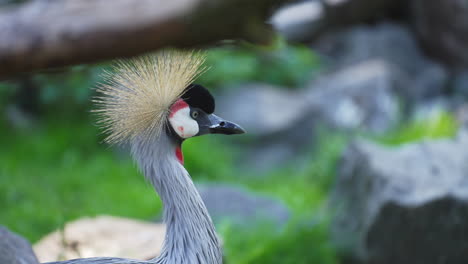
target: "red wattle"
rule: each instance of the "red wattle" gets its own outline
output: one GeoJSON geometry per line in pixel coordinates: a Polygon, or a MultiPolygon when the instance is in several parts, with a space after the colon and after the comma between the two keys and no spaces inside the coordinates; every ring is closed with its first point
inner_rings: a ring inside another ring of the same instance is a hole
{"type": "Polygon", "coordinates": [[[176,153],[175,153],[177,158],[182,165],[184,164],[184,159],[183,154],[181,148],[182,147],[177,147],[176,149],[176,153]]]}
{"type": "Polygon", "coordinates": [[[178,99],[170,108],[170,112],[169,117],[171,117],[179,110],[189,106],[184,100],[180,99],[178,99]]]}

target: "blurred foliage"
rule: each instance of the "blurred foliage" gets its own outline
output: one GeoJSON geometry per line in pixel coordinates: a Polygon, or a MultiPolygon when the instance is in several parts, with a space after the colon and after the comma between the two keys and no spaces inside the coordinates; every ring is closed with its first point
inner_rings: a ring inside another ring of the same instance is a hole
{"type": "Polygon", "coordinates": [[[118,157],[102,145],[98,144],[98,131],[90,122],[83,120],[56,119],[51,117],[50,121],[44,122],[41,126],[31,130],[18,131],[2,125],[0,161],[0,208],[4,209],[0,214],[0,223],[24,235],[32,241],[36,241],[45,234],[54,230],[66,222],[80,217],[101,214],[108,214],[149,219],[156,216],[156,212],[160,211],[161,203],[156,199],[152,187],[144,181],[128,157],[118,157]]]}
{"type": "Polygon", "coordinates": [[[415,120],[402,124],[394,130],[382,136],[374,138],[376,141],[388,145],[397,145],[421,140],[442,138],[455,136],[459,126],[457,121],[453,114],[446,112],[438,112],[438,113],[421,120],[415,120]]]}
{"type": "Polygon", "coordinates": [[[0,0],[0,7],[3,7],[15,4],[19,4],[24,3],[32,0],[0,0]]]}
{"type": "Polygon", "coordinates": [[[200,77],[198,81],[208,87],[213,88],[224,86],[228,86],[248,82],[264,82],[290,88],[299,87],[305,84],[319,68],[319,60],[315,53],[308,47],[299,45],[287,45],[283,38],[278,37],[275,42],[271,47],[258,47],[249,45],[217,48],[208,50],[206,64],[210,69],[200,77]]]}
{"type": "Polygon", "coordinates": [[[3,110],[7,105],[12,104],[22,105],[25,101],[32,101],[40,107],[36,113],[28,113],[37,116],[44,111],[49,112],[53,109],[60,109],[72,113],[80,113],[81,117],[85,112],[89,110],[90,98],[94,93],[94,89],[101,80],[101,74],[104,68],[109,66],[106,64],[86,67],[87,66],[75,66],[61,71],[46,73],[41,73],[29,76],[25,76],[29,81],[23,83],[21,77],[4,82],[0,82],[0,110],[3,110]],[[37,95],[32,93],[30,91],[36,91],[37,95]],[[29,98],[24,96],[29,94],[29,98]]]}
{"type": "MultiPolygon", "coordinates": [[[[266,47],[259,47],[245,44],[240,46],[228,46],[221,48],[214,48],[207,51],[206,65],[208,70],[196,80],[198,82],[211,89],[215,89],[246,82],[266,82],[290,88],[299,87],[305,84],[319,68],[319,59],[307,46],[293,45],[288,45],[279,36],[272,46],[266,47]]],[[[103,69],[109,69],[111,62],[97,65],[91,66],[78,65],[63,70],[53,71],[32,75],[32,81],[33,89],[38,89],[39,98],[28,98],[32,100],[36,100],[41,109],[54,107],[58,109],[62,109],[80,111],[89,108],[90,98],[94,93],[93,88],[102,80],[101,75],[103,69]]],[[[13,100],[19,101],[23,99],[17,96],[20,91],[27,88],[18,79],[0,83],[0,110],[13,100]]]]}
{"type": "Polygon", "coordinates": [[[74,66],[67,70],[66,74],[61,73],[57,74],[41,74],[34,76],[36,84],[41,87],[40,100],[41,103],[46,105],[57,104],[64,108],[63,103],[79,105],[85,105],[89,103],[89,98],[93,93],[93,89],[89,89],[95,86],[101,79],[100,75],[103,69],[104,68],[96,66],[92,67],[80,66],[74,66]]]}
{"type": "Polygon", "coordinates": [[[338,263],[336,255],[333,248],[328,239],[328,227],[327,222],[323,220],[315,222],[309,219],[309,222],[299,222],[292,221],[284,231],[279,234],[271,231],[276,229],[272,226],[260,226],[254,231],[249,232],[226,228],[221,228],[220,231],[225,241],[225,251],[227,263],[245,264],[250,263],[280,263],[284,264],[311,263],[331,264],[338,263]]]}
{"type": "Polygon", "coordinates": [[[15,85],[5,82],[0,82],[0,106],[4,106],[8,103],[10,99],[13,95],[13,91],[15,90],[15,85]]]}

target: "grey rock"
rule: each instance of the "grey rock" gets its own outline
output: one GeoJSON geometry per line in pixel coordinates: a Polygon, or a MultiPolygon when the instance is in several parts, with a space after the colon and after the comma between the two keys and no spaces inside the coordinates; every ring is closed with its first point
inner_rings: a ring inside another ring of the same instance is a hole
{"type": "Polygon", "coordinates": [[[455,72],[453,78],[453,85],[452,89],[454,94],[463,98],[464,99],[468,98],[468,69],[466,69],[455,72]]]}
{"type": "Polygon", "coordinates": [[[335,212],[332,228],[333,240],[341,251],[362,263],[401,264],[435,264],[446,263],[454,264],[468,263],[468,189],[468,134],[462,131],[456,139],[449,139],[414,143],[392,148],[378,145],[365,141],[356,141],[350,145],[343,155],[336,184],[331,199],[331,204],[335,212]]]}
{"type": "Polygon", "coordinates": [[[277,199],[249,191],[242,188],[226,185],[211,184],[207,185],[198,186],[200,194],[215,224],[220,224],[226,221],[236,226],[253,228],[257,227],[261,224],[271,224],[280,230],[288,221],[290,214],[289,210],[283,202],[277,199]]]}
{"type": "Polygon", "coordinates": [[[410,79],[409,85],[398,92],[403,96],[407,103],[411,104],[424,102],[425,100],[434,98],[446,95],[446,87],[450,81],[451,77],[447,69],[438,64],[426,62],[413,76],[411,72],[407,72],[410,79]]]}
{"type": "Polygon", "coordinates": [[[265,171],[273,169],[286,163],[299,154],[306,146],[310,145],[314,137],[314,114],[308,101],[301,92],[263,84],[254,83],[231,89],[226,93],[216,97],[219,106],[216,111],[223,117],[238,123],[247,131],[247,136],[253,138],[245,148],[247,152],[239,163],[246,167],[254,168],[260,171],[265,171]]]}
{"type": "Polygon", "coordinates": [[[274,15],[271,22],[277,31],[278,31],[289,40],[294,41],[310,42],[312,40],[319,38],[324,34],[331,31],[352,25],[372,22],[385,17],[390,13],[396,11],[403,10],[407,8],[404,0],[311,0],[305,1],[298,1],[280,9],[274,15]]]}
{"type": "Polygon", "coordinates": [[[464,128],[464,129],[468,129],[468,103],[464,102],[465,103],[461,103],[455,111],[455,115],[460,126],[464,128]]]}
{"type": "Polygon", "coordinates": [[[458,67],[460,66],[464,67],[468,66],[468,3],[464,0],[415,0],[411,2],[411,9],[412,25],[422,44],[428,52],[433,55],[452,66],[458,67]]]}
{"type": "Polygon", "coordinates": [[[368,131],[379,132],[385,131],[394,125],[398,118],[398,105],[396,99],[395,91],[404,85],[400,72],[395,69],[389,64],[381,60],[368,60],[340,70],[324,75],[310,83],[310,88],[303,97],[307,99],[308,105],[312,106],[324,122],[334,127],[344,129],[355,129],[360,128],[368,131]]]}
{"type": "Polygon", "coordinates": [[[37,264],[39,263],[28,241],[18,235],[13,233],[4,227],[0,226],[0,264],[37,264]]]}
{"type": "Polygon", "coordinates": [[[320,29],[322,26],[325,13],[324,7],[322,1],[316,0],[312,0],[310,1],[305,1],[288,5],[278,10],[272,17],[270,21],[276,30],[287,39],[293,41],[301,41],[305,40],[320,29]]]}
{"type": "Polygon", "coordinates": [[[415,107],[410,120],[421,121],[435,120],[444,113],[448,113],[453,111],[452,107],[456,104],[454,101],[449,98],[445,97],[440,97],[428,100],[419,104],[415,107]]]}
{"type": "Polygon", "coordinates": [[[217,98],[220,106],[217,111],[221,116],[239,123],[253,136],[266,136],[281,133],[292,129],[296,129],[299,124],[304,127],[305,123],[323,122],[342,129],[350,129],[363,128],[373,131],[384,131],[395,122],[397,111],[397,106],[394,96],[394,92],[404,86],[404,80],[399,71],[383,60],[368,60],[339,70],[324,74],[307,85],[307,89],[299,90],[282,89],[265,84],[249,84],[233,89],[217,98]]]}
{"type": "Polygon", "coordinates": [[[414,72],[421,68],[425,61],[415,39],[410,31],[402,25],[388,23],[384,23],[373,26],[362,25],[353,27],[325,35],[311,46],[340,66],[347,66],[367,60],[379,58],[395,65],[401,66],[405,67],[405,71],[409,71],[414,72]]]}
{"type": "Polygon", "coordinates": [[[407,85],[401,88],[398,92],[405,100],[411,103],[442,94],[449,77],[446,69],[439,64],[427,58],[422,52],[418,45],[417,41],[409,29],[400,24],[384,23],[373,26],[358,26],[337,32],[325,35],[312,45],[317,51],[330,61],[330,64],[337,68],[352,67],[354,64],[374,59],[379,59],[399,70],[401,77],[407,79],[407,85]]]}
{"type": "Polygon", "coordinates": [[[239,123],[245,128],[250,136],[255,138],[249,145],[250,151],[244,156],[244,160],[239,163],[264,171],[284,164],[299,156],[315,143],[316,128],[323,126],[340,130],[362,130],[376,132],[383,132],[389,129],[398,121],[399,113],[395,92],[403,85],[404,79],[392,66],[380,60],[370,60],[339,70],[324,74],[312,82],[303,90],[283,90],[263,84],[252,84],[241,87],[219,97],[220,107],[217,111],[221,116],[239,123]]]}
{"type": "Polygon", "coordinates": [[[392,10],[401,9],[402,5],[405,1],[403,0],[322,0],[325,6],[326,14],[325,19],[325,23],[329,29],[338,28],[346,26],[374,21],[384,17],[392,10]]]}
{"type": "MultiPolygon", "coordinates": [[[[67,223],[60,229],[48,234],[40,239],[33,247],[34,251],[41,263],[45,263],[82,258],[107,257],[147,260],[151,259],[159,255],[161,251],[166,233],[166,225],[162,223],[153,223],[127,218],[103,215],[92,217],[84,217],[67,223]]],[[[87,262],[89,264],[93,262],[87,262]]]]}
{"type": "Polygon", "coordinates": [[[333,66],[327,72],[322,72],[302,90],[289,90],[262,84],[249,84],[226,93],[218,98],[220,107],[217,111],[223,116],[241,124],[254,139],[250,153],[245,155],[244,164],[263,170],[273,168],[300,156],[303,151],[315,143],[315,129],[323,125],[341,130],[362,130],[374,132],[383,132],[394,126],[402,115],[401,109],[409,113],[429,99],[438,98],[444,94],[449,78],[447,70],[422,54],[414,37],[408,29],[398,24],[385,23],[374,26],[359,26],[322,37],[314,46],[321,54],[327,57],[333,66]]]}
{"type": "Polygon", "coordinates": [[[243,85],[229,90],[229,92],[219,96],[216,98],[218,107],[216,111],[224,118],[240,123],[245,130],[251,135],[258,136],[262,136],[282,131],[291,127],[307,108],[307,103],[300,98],[301,94],[287,89],[273,86],[267,84],[254,83],[243,85]]]}
{"type": "MultiPolygon", "coordinates": [[[[257,171],[256,175],[261,177],[267,175],[265,172],[270,172],[282,166],[289,164],[293,161],[298,161],[302,153],[305,153],[307,149],[313,142],[315,132],[312,127],[310,130],[306,130],[310,134],[308,138],[303,135],[303,132],[296,130],[297,131],[292,130],[288,133],[285,133],[280,136],[263,139],[249,147],[247,152],[241,160],[242,168],[246,168],[257,171]],[[279,138],[276,140],[273,138],[279,138]]],[[[307,125],[311,125],[310,121],[307,125]]]]}

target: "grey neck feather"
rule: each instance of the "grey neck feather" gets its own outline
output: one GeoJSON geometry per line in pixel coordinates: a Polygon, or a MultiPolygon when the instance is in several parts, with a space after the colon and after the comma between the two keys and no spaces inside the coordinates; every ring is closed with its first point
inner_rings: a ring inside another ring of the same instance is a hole
{"type": "Polygon", "coordinates": [[[161,254],[158,258],[153,260],[157,263],[173,264],[177,263],[198,264],[215,264],[222,263],[222,254],[220,244],[213,223],[203,202],[187,171],[178,160],[175,154],[177,143],[170,139],[165,132],[158,139],[151,143],[146,140],[135,140],[131,145],[132,154],[145,176],[152,184],[160,196],[164,205],[164,220],[167,226],[166,236],[161,254]]]}

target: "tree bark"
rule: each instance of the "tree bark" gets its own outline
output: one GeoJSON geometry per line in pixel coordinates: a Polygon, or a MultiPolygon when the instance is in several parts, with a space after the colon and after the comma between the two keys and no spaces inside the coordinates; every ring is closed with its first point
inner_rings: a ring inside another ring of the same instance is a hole
{"type": "Polygon", "coordinates": [[[267,42],[271,35],[264,22],[272,10],[273,5],[288,1],[286,0],[144,0],[37,0],[16,7],[0,10],[0,76],[9,76],[17,73],[76,64],[91,63],[118,57],[129,57],[168,46],[181,47],[192,47],[211,44],[224,39],[245,39],[256,42],[267,42]]]}

